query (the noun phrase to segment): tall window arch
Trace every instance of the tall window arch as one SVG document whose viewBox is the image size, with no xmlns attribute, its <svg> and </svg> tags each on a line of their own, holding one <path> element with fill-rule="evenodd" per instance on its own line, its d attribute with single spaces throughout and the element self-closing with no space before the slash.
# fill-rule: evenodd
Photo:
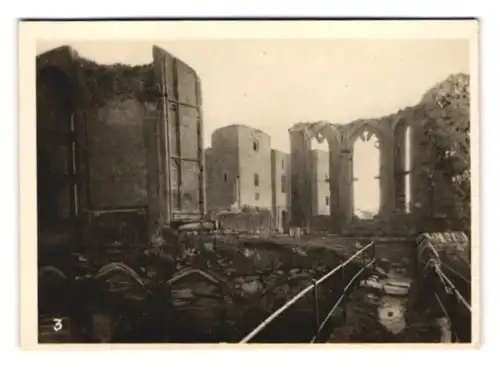
<svg viewBox="0 0 500 375">
<path fill-rule="evenodd" d="M 412 127 L 406 124 L 401 124 L 396 127 L 394 139 L 394 181 L 396 196 L 396 207 L 399 212 L 411 213 L 412 209 L 412 191 L 411 187 L 412 183 Z"/>
<path fill-rule="evenodd" d="M 404 209 L 406 213 L 411 213 L 411 202 L 412 198 L 411 193 L 411 174 L 412 176 L 411 166 L 412 162 L 411 157 L 412 148 L 411 147 L 411 139 L 412 131 L 410 126 L 406 126 L 404 132 L 404 148 L 405 152 L 404 157 L 404 175 L 405 197 L 405 201 Z"/>
<path fill-rule="evenodd" d="M 371 219 L 379 213 L 380 207 L 380 139 L 376 133 L 368 129 L 364 129 L 354 140 L 353 145 L 352 175 L 353 189 L 353 215 L 362 219 Z"/>
</svg>

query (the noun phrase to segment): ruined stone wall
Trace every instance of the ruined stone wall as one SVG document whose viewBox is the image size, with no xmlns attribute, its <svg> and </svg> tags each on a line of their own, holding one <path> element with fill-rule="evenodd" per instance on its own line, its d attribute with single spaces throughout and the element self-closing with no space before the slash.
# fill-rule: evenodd
<svg viewBox="0 0 500 375">
<path fill-rule="evenodd" d="M 82 58 L 70 47 L 61 47 L 37 57 L 38 79 L 47 68 L 64 72 L 69 82 L 68 88 L 61 91 L 71 104 L 66 106 L 69 112 L 61 123 L 66 127 L 65 134 L 59 137 L 44 127 L 43 123 L 53 121 L 40 118 L 40 128 L 45 136 L 39 139 L 47 145 L 66 142 L 66 155 L 75 155 L 66 159 L 68 172 L 64 178 L 74 185 L 66 187 L 68 197 L 61 198 L 69 202 L 67 209 L 75 211 L 74 219 L 88 219 L 81 214 L 89 211 L 98 214 L 102 210 L 140 210 L 145 212 L 149 234 L 154 233 L 156 227 L 168 225 L 173 218 L 200 218 L 205 210 L 204 167 L 204 156 L 200 146 L 202 142 L 201 93 L 199 79 L 191 68 L 168 53 L 158 48 L 153 48 L 153 63 L 144 65 L 130 66 L 122 64 L 104 65 Z M 44 112 L 51 113 L 51 104 L 38 105 L 41 118 Z M 165 85 L 168 103 L 163 101 L 162 92 Z M 46 136 L 52 136 L 53 142 L 47 141 Z"/>
<path fill-rule="evenodd" d="M 71 217 L 74 204 L 72 199 L 71 182 L 67 176 L 73 174 L 72 155 L 72 145 L 69 137 L 58 137 L 57 134 L 64 134 L 69 135 L 71 131 L 72 113 L 74 102 L 71 94 L 72 90 L 71 78 L 60 70 L 49 67 L 41 70 L 37 77 L 37 122 L 36 126 L 37 142 L 37 165 L 38 213 L 39 224 L 43 227 L 49 226 L 57 221 L 62 221 Z"/>
<path fill-rule="evenodd" d="M 237 126 L 238 138 L 239 171 L 240 175 L 240 198 L 242 206 L 246 205 L 268 209 L 272 209 L 271 158 L 271 139 L 269 135 L 257 129 L 246 126 Z M 257 175 L 258 183 L 256 184 L 255 175 Z"/>
<path fill-rule="evenodd" d="M 458 104 L 454 107 L 441 108 L 439 103 L 425 103 L 403 109 L 393 114 L 379 118 L 357 120 L 341 126 L 323 123 L 309 123 L 296 125 L 290 132 L 291 141 L 292 179 L 292 215 L 295 219 L 296 225 L 306 226 L 315 211 L 309 212 L 303 201 L 312 202 L 313 207 L 318 200 L 313 189 L 309 191 L 309 181 L 305 171 L 311 167 L 308 152 L 310 148 L 310 138 L 316 136 L 327 137 L 330 148 L 330 213 L 333 231 L 340 232 L 344 227 L 350 234 L 360 230 L 363 223 L 352 223 L 353 215 L 353 143 L 362 132 L 374 133 L 379 140 L 380 158 L 381 218 L 363 232 L 398 233 L 431 230 L 444 230 L 448 228 L 464 228 L 453 209 L 461 204 L 450 192 L 450 176 L 446 176 L 443 168 L 439 167 L 432 146 L 431 122 L 438 123 L 444 128 L 468 124 L 468 97 L 465 91 L 466 78 L 453 76 L 448 80 L 452 83 L 444 83 L 443 90 L 452 92 L 449 96 Z M 405 147 L 410 147 L 410 169 L 405 166 Z M 405 174 L 409 174 L 410 196 L 406 197 Z M 405 132 L 406 128 L 411 128 L 411 137 L 409 145 L 405 144 Z M 409 199 L 409 212 L 405 212 L 405 202 Z M 441 134 L 442 141 L 450 138 Z M 443 124 L 452 121 L 448 126 Z M 452 87 L 458 87 L 454 92 Z"/>
<path fill-rule="evenodd" d="M 243 233 L 259 233 L 261 234 L 273 232 L 277 227 L 272 214 L 270 211 L 256 211 L 254 212 L 225 212 L 217 215 L 217 220 L 219 220 L 220 224 L 224 231 Z"/>
<path fill-rule="evenodd" d="M 217 129 L 212 135 L 212 144 L 208 169 L 210 173 L 208 187 L 208 205 L 213 209 L 228 209 L 232 204 L 239 203 L 240 207 L 248 206 L 272 209 L 271 157 L 270 137 L 261 131 L 244 125 L 231 125 Z M 258 186 L 256 186 L 256 173 L 258 177 Z"/>
<path fill-rule="evenodd" d="M 89 172 L 89 188 L 91 192 L 90 201 L 93 209 L 119 208 L 139 206 L 146 207 L 148 194 L 147 187 L 147 170 L 145 136 L 143 128 L 143 124 L 147 110 L 145 105 L 133 99 L 121 100 L 117 98 L 111 98 L 104 106 L 88 110 L 86 123 L 88 160 L 90 165 Z"/>
<path fill-rule="evenodd" d="M 164 122 L 159 105 L 154 78 L 154 64 L 135 67 L 123 66 L 102 66 L 78 57 L 76 61 L 81 83 L 80 89 L 85 99 L 80 103 L 79 132 L 85 137 L 79 146 L 85 151 L 80 161 L 85 172 L 85 182 L 81 188 L 86 190 L 88 195 L 88 207 L 94 214 L 90 221 L 90 229 L 93 241 L 99 238 L 113 241 L 138 243 L 148 241 L 149 237 L 160 224 L 169 222 L 170 207 L 168 194 L 179 194 L 175 186 L 167 191 L 167 180 L 173 177 L 167 159 Z M 135 212 L 127 212 L 101 215 L 100 210 L 131 210 Z M 168 123 L 174 132 L 175 124 L 169 119 Z M 115 83 L 110 82 L 111 77 L 115 77 Z"/>
<path fill-rule="evenodd" d="M 394 211 L 398 213 L 405 213 L 405 200 L 409 200 L 409 214 L 416 218 L 424 212 L 429 210 L 432 197 L 424 193 L 432 183 L 429 178 L 422 169 L 422 165 L 427 161 L 425 156 L 427 139 L 424 133 L 424 124 L 415 114 L 414 108 L 409 107 L 398 112 L 396 120 L 393 126 L 394 134 Z M 405 155 L 406 147 L 410 147 L 410 170 L 406 172 L 405 160 Z M 410 196 L 406 197 L 405 184 L 405 173 L 409 171 L 410 192 Z M 407 129 L 410 129 L 410 143 L 406 145 L 405 133 Z"/>
</svg>

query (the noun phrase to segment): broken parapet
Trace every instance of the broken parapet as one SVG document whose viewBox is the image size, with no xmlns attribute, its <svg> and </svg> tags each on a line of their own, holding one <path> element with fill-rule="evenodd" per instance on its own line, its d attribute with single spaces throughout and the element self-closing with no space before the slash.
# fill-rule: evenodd
<svg viewBox="0 0 500 375">
<path fill-rule="evenodd" d="M 116 242 L 136 245 L 151 242 L 158 229 L 168 227 L 175 223 L 201 220 L 206 212 L 204 166 L 201 83 L 195 71 L 181 60 L 153 45 L 151 63 L 134 66 L 123 64 L 99 64 L 78 55 L 71 47 L 65 46 L 37 56 L 37 152 L 39 163 L 39 185 L 44 195 L 40 201 L 48 202 L 55 201 L 67 202 L 67 207 L 55 208 L 50 204 L 43 206 L 41 212 L 48 217 L 60 215 L 72 210 L 88 219 L 83 223 L 88 227 L 90 247 L 94 247 L 96 238 L 108 243 Z M 75 150 L 75 155 L 60 163 L 74 166 L 78 188 L 72 189 L 71 198 L 58 196 L 53 187 L 53 173 L 61 174 L 48 161 L 61 159 L 59 148 L 54 148 L 53 135 L 60 131 L 74 132 L 73 144 L 63 145 Z M 67 175 L 64 183 L 74 184 Z M 182 148 L 182 159 L 177 157 Z M 54 209 L 65 211 L 50 213 Z"/>
</svg>

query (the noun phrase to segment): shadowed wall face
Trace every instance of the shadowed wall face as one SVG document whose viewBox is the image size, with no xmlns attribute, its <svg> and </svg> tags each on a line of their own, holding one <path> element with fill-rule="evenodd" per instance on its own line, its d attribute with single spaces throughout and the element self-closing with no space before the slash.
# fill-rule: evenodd
<svg viewBox="0 0 500 375">
<path fill-rule="evenodd" d="M 87 224 L 87 212 L 92 216 L 101 216 L 103 210 L 112 215 L 125 211 L 133 211 L 148 221 L 148 231 L 153 233 L 156 226 L 164 226 L 177 219 L 198 219 L 203 215 L 205 207 L 202 144 L 202 132 L 200 83 L 195 71 L 179 60 L 158 48 L 153 48 L 153 63 L 139 66 L 101 65 L 81 57 L 69 47 L 62 47 L 37 57 L 37 136 L 39 165 L 39 201 L 49 203 L 41 209 L 41 220 L 57 229 L 57 221 L 69 220 L 76 224 Z M 163 97 L 163 87 L 168 95 Z"/>
<path fill-rule="evenodd" d="M 328 151 L 316 150 L 310 150 L 311 156 L 310 155 L 311 166 L 310 170 L 312 187 L 312 216 L 323 215 L 330 215 L 330 198 L 329 169 L 330 160 Z"/>
<path fill-rule="evenodd" d="M 205 152 L 206 157 L 207 175 L 207 205 L 210 210 L 227 209 L 233 204 L 238 203 L 237 189 L 238 189 L 237 183 L 239 171 L 238 134 L 236 128 L 224 128 L 216 131 L 212 134 L 212 147 Z"/>
<path fill-rule="evenodd" d="M 393 129 L 397 116 L 391 115 L 380 119 L 359 120 L 341 127 L 316 123 L 306 124 L 306 129 L 290 131 L 292 150 L 291 156 L 292 166 L 292 215 L 295 225 L 310 227 L 310 221 L 313 216 L 330 215 L 330 230 L 337 231 L 350 224 L 354 216 L 359 216 L 363 209 L 373 215 L 391 216 L 395 202 L 394 182 L 395 153 Z M 328 138 L 330 151 L 311 150 L 311 143 L 308 136 L 319 136 Z M 359 138 L 367 141 L 364 148 L 360 149 Z M 357 207 L 361 202 L 361 210 Z"/>
<path fill-rule="evenodd" d="M 73 172 L 72 161 L 71 142 L 67 141 L 65 136 L 57 138 L 56 134 L 69 134 L 71 130 L 71 116 L 72 112 L 70 95 L 71 91 L 70 79 L 59 70 L 52 68 L 44 68 L 37 77 L 37 160 L 38 220 L 39 226 L 55 226 L 62 221 L 70 218 L 73 205 L 71 194 L 72 187 L 67 177 Z"/>
<path fill-rule="evenodd" d="M 146 150 L 142 125 L 144 120 L 145 112 L 145 107 L 135 99 L 124 100 L 112 99 L 104 106 L 89 113 L 89 120 L 87 124 L 89 162 L 93 167 L 90 171 L 91 204 L 94 209 L 119 208 L 141 206 L 147 206 L 147 177 Z"/>
<path fill-rule="evenodd" d="M 309 227 L 312 214 L 312 209 L 311 205 L 312 197 L 310 178 L 310 164 L 309 159 L 310 153 L 311 141 L 307 139 L 301 131 L 290 131 L 291 153 L 291 225 L 298 227 Z"/>
</svg>

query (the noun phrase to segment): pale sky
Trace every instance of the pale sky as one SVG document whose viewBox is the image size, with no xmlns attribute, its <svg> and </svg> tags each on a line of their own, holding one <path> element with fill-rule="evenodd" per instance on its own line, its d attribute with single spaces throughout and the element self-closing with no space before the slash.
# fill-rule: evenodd
<svg viewBox="0 0 500 375">
<path fill-rule="evenodd" d="M 211 133 L 217 128 L 231 124 L 238 123 L 261 129 L 272 137 L 272 147 L 284 151 L 289 151 L 288 129 L 297 122 L 327 120 L 339 123 L 345 123 L 361 118 L 384 116 L 418 102 L 424 92 L 436 83 L 455 73 L 469 73 L 469 56 L 467 40 L 367 40 L 362 39 L 274 40 L 211 40 L 132 42 L 104 42 L 100 41 L 67 43 L 46 42 L 38 44 L 37 52 L 41 53 L 64 44 L 69 44 L 83 56 L 105 64 L 114 63 L 141 64 L 153 61 L 151 45 L 155 44 L 181 59 L 197 71 L 202 83 L 204 121 L 206 146 L 210 145 Z"/>
<path fill-rule="evenodd" d="M 353 176 L 357 179 L 354 183 L 354 208 L 375 214 L 380 210 L 380 191 L 379 180 L 375 179 L 380 173 L 380 161 L 378 151 L 375 145 L 377 140 L 377 136 L 373 136 L 364 143 L 360 138 L 354 143 L 353 158 Z"/>
</svg>

